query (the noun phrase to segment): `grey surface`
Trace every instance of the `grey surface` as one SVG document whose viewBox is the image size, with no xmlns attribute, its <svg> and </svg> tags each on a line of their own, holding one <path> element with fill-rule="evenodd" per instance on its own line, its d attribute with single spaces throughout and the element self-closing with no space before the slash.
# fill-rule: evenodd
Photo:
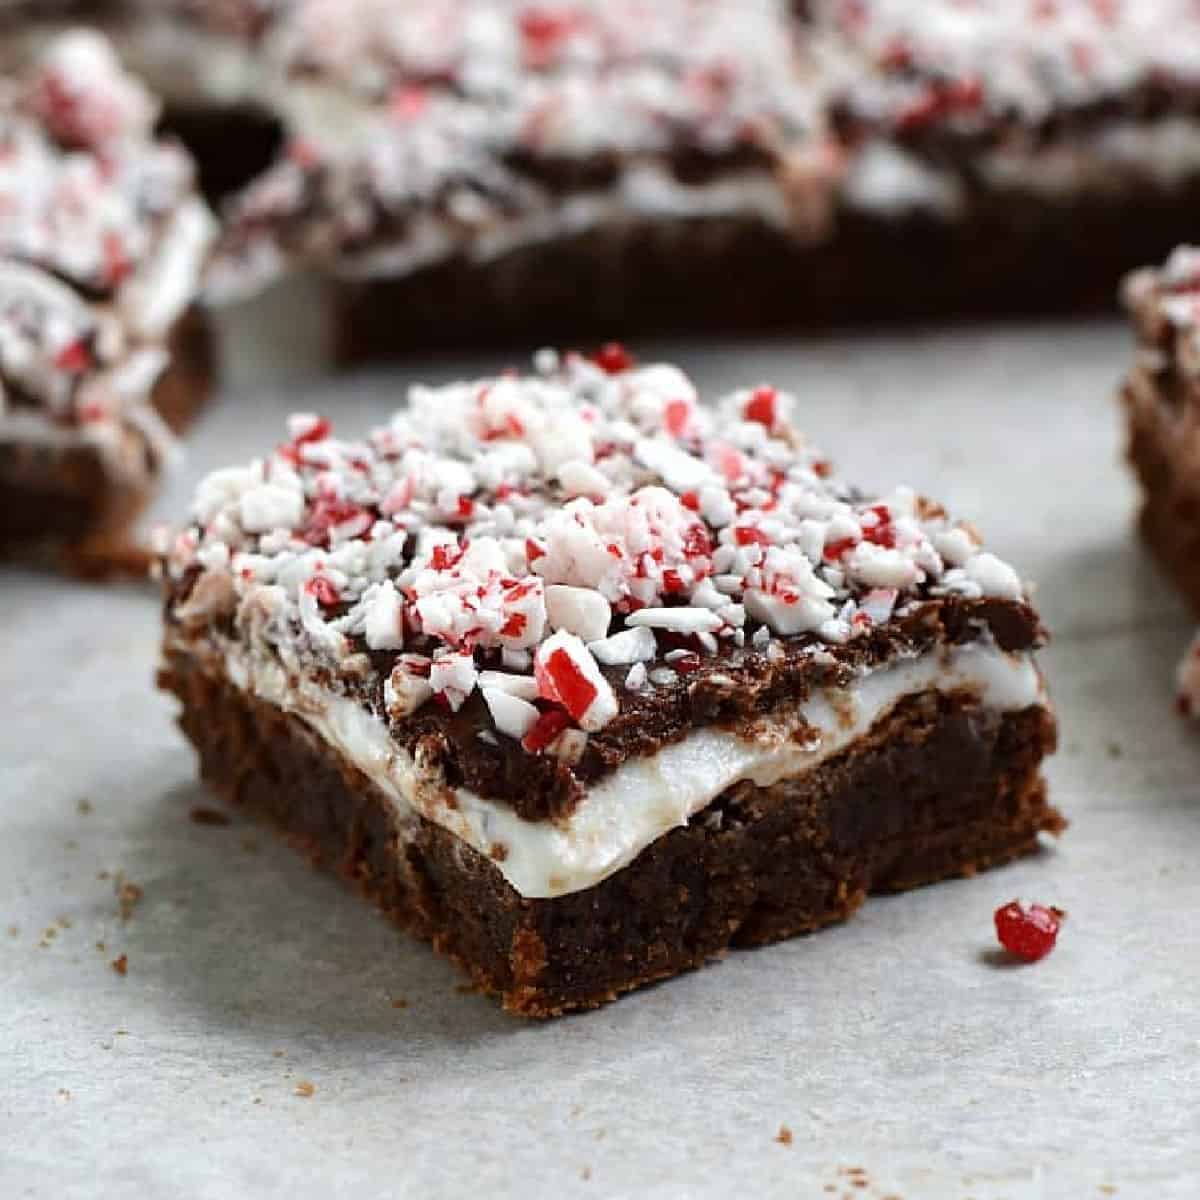
<svg viewBox="0 0 1200 1200">
<path fill-rule="evenodd" d="M 529 1026 L 456 989 L 461 977 L 259 829 L 194 825 L 188 809 L 207 802 L 167 701 L 153 692 L 157 602 L 147 589 L 74 585 L 8 569 L 0 579 L 0 1196 L 656 1196 L 1059 1197 L 1200 1196 L 1199 740 L 1173 716 L 1171 671 L 1188 623 L 1129 535 L 1134 493 L 1119 463 L 1119 432 L 1110 396 L 1129 349 L 1116 323 L 754 344 L 652 347 L 680 358 L 709 389 L 768 378 L 797 390 L 810 434 L 863 482 L 913 482 L 978 520 L 993 546 L 1041 583 L 1040 602 L 1057 639 L 1045 659 L 1063 723 L 1063 749 L 1049 767 L 1055 799 L 1075 823 L 1057 850 L 996 873 L 870 904 L 851 923 L 815 937 L 747 954 L 580 1018 Z M 313 319 L 286 294 L 227 322 L 232 363 L 222 404 L 201 423 L 186 468 L 159 508 L 178 515 L 199 473 L 275 440 L 287 409 L 322 409 L 352 431 L 400 399 L 405 380 L 492 365 L 439 362 L 333 380 L 320 370 Z M 1057 952 L 1033 968 L 1004 967 L 992 951 L 991 910 L 1016 894 L 1059 904 L 1071 912 Z M 122 871 L 145 891 L 130 920 L 121 921 L 110 874 Z M 782 1123 L 794 1133 L 790 1147 L 773 1140 Z M 127 953 L 125 978 L 108 964 Z"/>
</svg>

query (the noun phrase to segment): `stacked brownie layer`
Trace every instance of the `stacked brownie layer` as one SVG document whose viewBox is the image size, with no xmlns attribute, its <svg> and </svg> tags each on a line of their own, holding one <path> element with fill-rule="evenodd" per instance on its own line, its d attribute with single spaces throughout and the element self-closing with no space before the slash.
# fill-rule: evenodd
<svg viewBox="0 0 1200 1200">
<path fill-rule="evenodd" d="M 788 422 L 789 396 L 763 385 L 723 397 L 714 414 L 681 371 L 663 364 L 639 368 L 613 346 L 595 360 L 540 354 L 535 373 L 412 390 L 408 408 L 362 440 L 340 440 L 322 418 L 295 417 L 287 440 L 265 459 L 212 474 L 198 489 L 193 519 L 168 552 L 163 684 L 183 700 L 182 726 L 199 748 L 203 773 L 235 801 L 267 813 L 356 880 L 400 922 L 461 962 L 512 1010 L 538 1016 L 597 1004 L 631 987 L 699 964 L 727 948 L 802 933 L 849 914 L 869 891 L 908 887 L 1025 854 L 1062 821 L 1046 801 L 1038 763 L 1054 744 L 1054 723 L 1033 657 L 1043 634 L 1016 572 L 981 547 L 977 533 L 906 489 L 869 497 L 842 483 Z"/>
<path fill-rule="evenodd" d="M 5 87 L 0 102 L 0 551 L 46 548 L 79 556 L 113 542 L 145 503 L 173 449 L 172 429 L 181 428 L 206 395 L 209 373 L 207 327 L 194 305 L 216 225 L 194 191 L 191 162 L 181 148 L 152 138 L 156 107 L 138 81 L 123 73 L 103 39 L 81 31 L 56 41 L 24 76 Z"/>
</svg>

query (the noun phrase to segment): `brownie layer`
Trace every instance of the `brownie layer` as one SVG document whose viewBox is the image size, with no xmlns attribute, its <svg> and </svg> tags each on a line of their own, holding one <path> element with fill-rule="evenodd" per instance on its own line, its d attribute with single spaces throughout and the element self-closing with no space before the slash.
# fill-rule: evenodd
<svg viewBox="0 0 1200 1200">
<path fill-rule="evenodd" d="M 0 556 L 49 554 L 81 570 L 89 571 L 89 543 L 107 543 L 121 534 L 154 496 L 153 470 L 125 480 L 111 473 L 99 448 L 85 442 L 68 445 L 11 440 L 0 443 Z M 213 380 L 215 361 L 212 333 L 208 318 L 200 308 L 193 307 L 178 321 L 169 338 L 170 363 L 156 385 L 151 398 L 154 408 L 173 432 L 182 432 L 207 400 Z M 146 455 L 155 453 L 147 444 Z"/>
<path fill-rule="evenodd" d="M 1142 535 L 1170 579 L 1196 611 L 1200 614 L 1200 457 L 1185 439 L 1181 440 L 1173 415 L 1178 413 L 1177 403 L 1170 398 L 1171 375 L 1163 372 L 1158 379 L 1145 373 L 1126 384 L 1122 394 L 1129 421 L 1128 456 L 1144 491 L 1139 523 Z"/>
<path fill-rule="evenodd" d="M 392 806 L 368 779 L 323 743 L 302 722 L 206 673 L 186 654 L 171 653 L 159 681 L 182 700 L 181 727 L 198 748 L 203 776 L 232 802 L 270 819 L 309 850 L 313 858 L 351 880 L 396 922 L 469 970 L 476 983 L 518 1014 L 540 1018 L 598 1005 L 634 987 L 702 965 L 732 946 L 756 945 L 814 930 L 850 915 L 870 892 L 893 891 L 984 868 L 1036 849 L 1039 832 L 1059 832 L 1065 823 L 1047 801 L 1038 763 L 1055 745 L 1054 719 L 1042 706 L 1003 715 L 983 709 L 970 696 L 922 694 L 905 700 L 853 747 L 804 777 L 761 789 L 745 783 L 729 790 L 687 826 L 666 834 L 624 869 L 595 887 L 551 900 L 525 900 L 510 887 L 493 864 L 443 829 L 415 816 L 398 825 Z"/>
<path fill-rule="evenodd" d="M 351 363 L 433 347 L 565 342 L 704 329 L 739 332 L 817 329 L 851 323 L 1076 312 L 1111 308 L 1117 280 L 1134 266 L 1157 259 L 1194 233 L 1193 213 L 1200 202 L 1200 179 L 1181 187 L 1165 189 L 1146 183 L 1107 193 L 1053 201 L 1022 193 L 980 193 L 971 200 L 967 214 L 953 221 L 926 214 L 883 216 L 843 210 L 831 239 L 808 244 L 761 222 L 731 217 L 639 220 L 561 240 L 522 247 L 486 264 L 457 258 L 401 277 L 332 282 L 330 339 L 338 361 Z"/>
</svg>

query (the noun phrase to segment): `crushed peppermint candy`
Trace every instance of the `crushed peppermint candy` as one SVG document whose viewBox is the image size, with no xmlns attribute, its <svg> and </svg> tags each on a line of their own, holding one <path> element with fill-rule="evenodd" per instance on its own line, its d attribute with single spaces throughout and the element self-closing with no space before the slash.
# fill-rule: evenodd
<svg viewBox="0 0 1200 1200">
<path fill-rule="evenodd" d="M 887 626 L 908 600 L 953 593 L 1021 601 L 1025 592 L 1015 571 L 980 546 L 978 535 L 904 488 L 869 498 L 845 486 L 785 418 L 793 398 L 766 385 L 704 405 L 690 381 L 674 366 L 642 366 L 608 346 L 600 361 L 578 354 L 538 354 L 534 373 L 410 389 L 409 404 L 363 440 L 342 440 L 328 421 L 308 414 L 291 420 L 287 438 L 266 458 L 211 473 L 196 490 L 192 527 L 180 532 L 166 558 L 170 575 L 186 589 L 175 612 L 193 626 L 235 616 L 238 635 L 288 662 L 354 673 L 363 650 L 394 655 L 382 697 L 387 714 L 399 722 L 432 702 L 456 712 L 479 694 L 497 732 L 529 751 L 570 760 L 621 711 L 621 694 L 681 685 L 722 650 L 778 658 L 785 638 L 805 638 L 804 645 L 843 644 Z M 562 481 L 580 463 L 604 483 L 581 496 Z M 665 391 L 688 400 L 686 422 L 660 401 Z"/>
</svg>

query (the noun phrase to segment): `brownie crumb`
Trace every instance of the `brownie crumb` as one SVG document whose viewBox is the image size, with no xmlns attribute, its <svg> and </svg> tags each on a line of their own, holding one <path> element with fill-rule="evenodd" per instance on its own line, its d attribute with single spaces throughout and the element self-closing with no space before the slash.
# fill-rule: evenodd
<svg viewBox="0 0 1200 1200">
<path fill-rule="evenodd" d="M 1123 757 L 1123 748 L 1119 743 L 1113 740 L 1106 741 L 1106 751 L 1109 758 L 1115 760 Z"/>
<path fill-rule="evenodd" d="M 217 809 L 202 806 L 198 806 L 191 809 L 190 814 L 191 821 L 198 825 L 224 827 L 230 824 L 230 817 L 225 813 Z"/>
<path fill-rule="evenodd" d="M 127 921 L 131 919 L 134 909 L 143 897 L 144 891 L 140 886 L 126 879 L 122 873 L 118 873 L 115 880 L 115 892 L 118 902 L 121 921 Z"/>
<path fill-rule="evenodd" d="M 774 1141 L 781 1145 L 788 1146 L 792 1145 L 793 1141 L 793 1134 L 790 1128 L 785 1124 L 781 1124 L 777 1133 L 775 1136 Z"/>
<path fill-rule="evenodd" d="M 128 964 L 127 954 L 121 954 L 119 957 L 112 961 L 110 965 L 117 974 L 124 976 L 127 974 Z"/>
<path fill-rule="evenodd" d="M 406 1009 L 408 1006 L 408 1000 L 404 997 L 397 997 L 391 1000 L 391 1007 L 395 1009 Z"/>
<path fill-rule="evenodd" d="M 294 1090 L 296 1095 L 303 1098 L 309 1098 L 313 1096 L 316 1090 L 315 1085 L 308 1081 L 301 1081 L 296 1086 Z"/>
<path fill-rule="evenodd" d="M 77 801 L 77 813 L 82 816 L 90 815 L 94 811 L 94 807 L 88 799 L 84 798 Z"/>
<path fill-rule="evenodd" d="M 10 924 L 7 928 L 8 935 L 12 938 L 18 938 L 20 931 L 19 926 L 15 924 Z"/>
</svg>

